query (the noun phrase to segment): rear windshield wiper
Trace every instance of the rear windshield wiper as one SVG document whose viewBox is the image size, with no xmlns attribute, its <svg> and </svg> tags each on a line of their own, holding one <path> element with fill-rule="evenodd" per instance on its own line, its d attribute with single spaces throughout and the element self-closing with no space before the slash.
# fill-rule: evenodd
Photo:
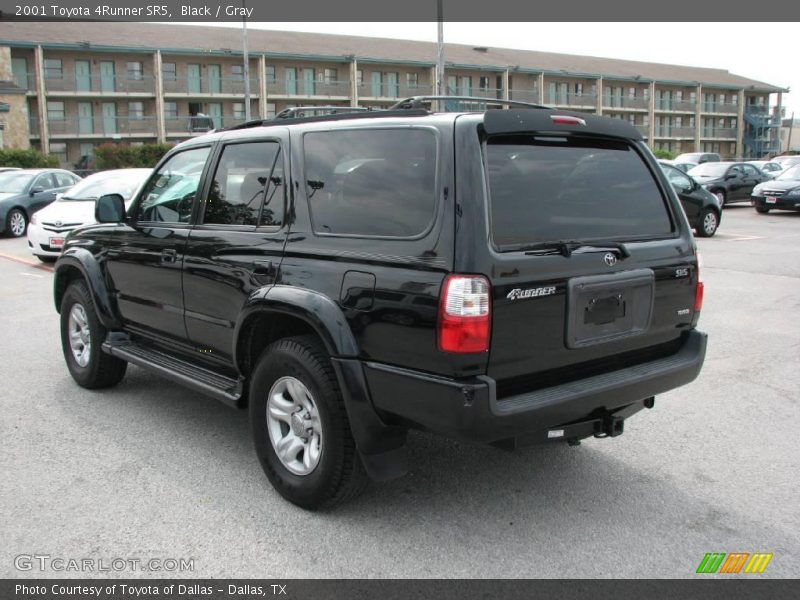
<svg viewBox="0 0 800 600">
<path fill-rule="evenodd" d="M 566 241 L 557 241 L 545 242 L 524 246 L 515 250 L 522 251 L 529 255 L 536 254 L 550 254 L 557 253 L 569 258 L 575 250 L 582 248 L 609 249 L 617 249 L 623 259 L 629 257 L 630 253 L 626 245 L 620 242 L 607 242 L 595 243 L 573 240 Z"/>
</svg>

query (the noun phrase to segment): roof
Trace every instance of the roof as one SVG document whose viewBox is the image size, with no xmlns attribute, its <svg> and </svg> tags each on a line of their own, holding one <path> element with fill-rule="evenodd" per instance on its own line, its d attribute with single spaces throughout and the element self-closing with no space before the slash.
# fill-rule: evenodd
<svg viewBox="0 0 800 600">
<path fill-rule="evenodd" d="M 15 46 L 74 47 L 83 49 L 145 51 L 159 49 L 163 52 L 231 54 L 240 54 L 241 34 L 236 28 L 179 25 L 124 22 L 105 22 L 100 26 L 83 22 L 25 22 L 5 21 L 0 36 L 0 43 Z M 501 70 L 511 67 L 521 71 L 553 73 L 634 80 L 698 84 L 731 88 L 742 88 L 765 92 L 788 91 L 783 88 L 730 73 L 726 70 L 502 48 L 477 48 L 461 44 L 445 44 L 445 56 L 448 66 Z M 325 34 L 250 29 L 247 34 L 250 54 L 344 61 L 355 58 L 361 61 L 430 66 L 435 65 L 436 43 L 430 42 Z"/>
</svg>

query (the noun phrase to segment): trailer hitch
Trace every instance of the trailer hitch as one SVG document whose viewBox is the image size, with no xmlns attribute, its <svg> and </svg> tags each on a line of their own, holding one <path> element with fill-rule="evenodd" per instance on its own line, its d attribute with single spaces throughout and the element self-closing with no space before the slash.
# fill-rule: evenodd
<svg viewBox="0 0 800 600">
<path fill-rule="evenodd" d="M 624 417 L 618 415 L 606 414 L 598 423 L 598 430 L 594 432 L 594 437 L 599 438 L 612 437 L 616 437 L 622 434 L 624 430 Z"/>
</svg>

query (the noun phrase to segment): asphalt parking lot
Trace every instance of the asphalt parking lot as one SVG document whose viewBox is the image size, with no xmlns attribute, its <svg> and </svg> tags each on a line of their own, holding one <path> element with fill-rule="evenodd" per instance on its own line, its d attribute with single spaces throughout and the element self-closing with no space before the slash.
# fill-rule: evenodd
<svg viewBox="0 0 800 600">
<path fill-rule="evenodd" d="M 697 240 L 703 256 L 706 297 L 700 326 L 711 335 L 705 369 L 695 383 L 657 398 L 655 408 L 630 419 L 621 438 L 585 441 L 580 447 L 534 447 L 515 452 L 467 446 L 424 434 L 410 436 L 411 473 L 403 479 L 370 487 L 362 497 L 330 513 L 307 513 L 283 501 L 265 479 L 251 446 L 246 415 L 132 367 L 118 388 L 92 393 L 75 386 L 63 363 L 49 270 L 35 267 L 24 240 L 0 239 L 0 424 L 2 483 L 0 490 L 0 577 L 84 577 L 92 573 L 16 570 L 14 560 L 17 555 L 43 554 L 65 558 L 193 558 L 195 571 L 175 575 L 219 577 L 692 577 L 705 552 L 772 552 L 775 557 L 761 577 L 795 577 L 800 570 L 800 454 L 797 441 L 800 424 L 800 212 L 757 215 L 749 205 L 726 208 L 717 237 Z M 143 577 L 174 574 L 123 571 L 119 576 Z"/>
</svg>

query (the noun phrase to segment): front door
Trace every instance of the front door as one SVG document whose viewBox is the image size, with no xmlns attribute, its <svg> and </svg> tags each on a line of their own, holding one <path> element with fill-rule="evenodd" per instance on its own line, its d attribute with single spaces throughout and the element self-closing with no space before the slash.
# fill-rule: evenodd
<svg viewBox="0 0 800 600">
<path fill-rule="evenodd" d="M 29 88 L 27 64 L 26 58 L 12 58 L 12 71 L 14 80 L 17 86 L 26 90 Z"/>
<path fill-rule="evenodd" d="M 220 65 L 212 64 L 207 66 L 208 79 L 209 93 L 221 93 L 222 89 L 221 80 L 221 70 Z"/>
<path fill-rule="evenodd" d="M 303 71 L 303 94 L 307 96 L 311 96 L 315 94 L 315 70 L 312 68 L 304 68 Z"/>
<path fill-rule="evenodd" d="M 201 93 L 201 70 L 199 64 L 187 64 L 187 91 L 190 93 Z"/>
<path fill-rule="evenodd" d="M 272 287 L 280 277 L 280 266 L 287 234 L 285 219 L 287 156 L 281 149 L 288 147 L 288 134 L 285 129 L 278 131 L 273 128 L 265 138 L 224 145 L 220 154 L 197 224 L 191 232 L 185 253 L 183 277 L 186 328 L 191 342 L 201 352 L 226 361 L 232 358 L 235 326 L 249 296 L 257 290 Z"/>
<path fill-rule="evenodd" d="M 115 92 L 115 65 L 113 61 L 100 61 L 100 83 L 101 91 L 106 92 Z"/>
<path fill-rule="evenodd" d="M 103 133 L 107 135 L 113 135 L 117 133 L 117 123 L 116 102 L 102 102 L 102 111 Z"/>
<path fill-rule="evenodd" d="M 79 102 L 77 105 L 78 112 L 79 134 L 94 134 L 93 117 L 93 108 L 91 102 Z"/>
<path fill-rule="evenodd" d="M 81 92 L 86 92 L 91 91 L 91 72 L 90 61 L 86 60 L 75 60 L 75 69 L 76 91 Z"/>
<path fill-rule="evenodd" d="M 291 68 L 287 67 L 285 70 L 286 95 L 297 95 L 297 72 L 296 68 Z"/>
<path fill-rule="evenodd" d="M 135 200 L 126 226 L 115 229 L 108 237 L 106 268 L 121 316 L 130 329 L 157 340 L 163 338 L 185 341 L 186 335 L 183 314 L 182 266 L 186 242 L 189 234 L 190 220 L 203 169 L 210 152 L 210 146 L 188 149 L 173 155 L 155 171 Z"/>
<path fill-rule="evenodd" d="M 219 128 L 224 126 L 223 121 L 223 113 L 222 104 L 214 102 L 215 103 L 208 103 L 208 116 L 212 118 L 214 128 Z"/>
</svg>

